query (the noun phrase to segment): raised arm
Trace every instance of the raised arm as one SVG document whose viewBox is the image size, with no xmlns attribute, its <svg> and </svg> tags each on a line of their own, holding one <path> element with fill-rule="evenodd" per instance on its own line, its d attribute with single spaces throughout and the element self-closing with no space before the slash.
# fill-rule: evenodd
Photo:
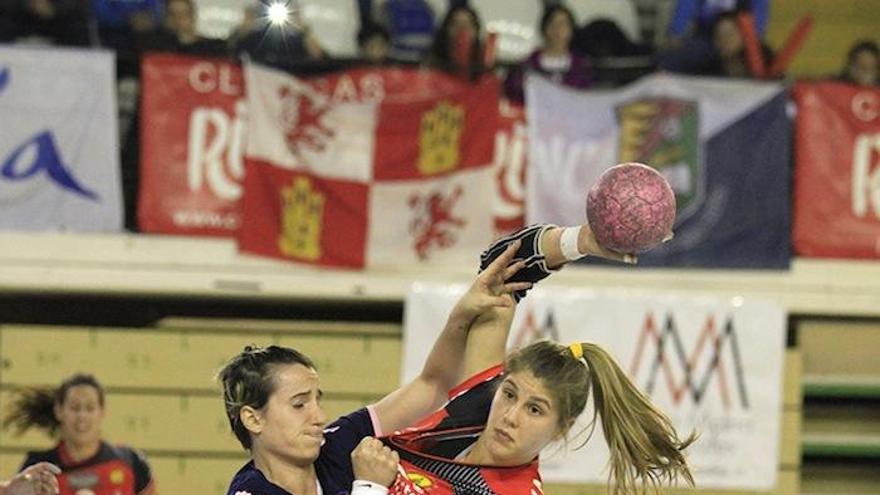
<svg viewBox="0 0 880 495">
<path fill-rule="evenodd" d="M 380 400 L 372 409 L 382 430 L 376 434 L 388 433 L 408 426 L 440 407 L 447 399 L 446 393 L 460 381 L 461 377 L 469 329 L 478 316 L 497 307 L 513 307 L 512 293 L 526 290 L 532 285 L 527 282 L 505 282 L 525 266 L 522 261 L 514 262 L 514 256 L 519 246 L 518 241 L 507 246 L 495 260 L 486 267 L 474 281 L 469 289 L 459 300 L 451 312 L 444 329 L 436 340 L 421 372 L 417 378 Z"/>
<path fill-rule="evenodd" d="M 567 228 L 550 225 L 535 225 L 498 240 L 484 252 L 481 258 L 483 268 L 498 261 L 494 257 L 514 243 L 518 243 L 515 259 L 520 260 L 522 268 L 510 278 L 511 281 L 528 282 L 530 286 L 545 278 L 577 257 L 589 255 L 629 263 L 636 263 L 635 256 L 603 249 L 597 242 L 588 224 Z M 513 320 L 515 307 L 511 305 L 499 305 L 487 309 L 474 320 L 468 332 L 464 356 L 464 376 L 468 377 L 504 361 L 508 336 Z M 526 290 L 514 292 L 513 296 L 517 301 L 526 296 Z"/>
</svg>

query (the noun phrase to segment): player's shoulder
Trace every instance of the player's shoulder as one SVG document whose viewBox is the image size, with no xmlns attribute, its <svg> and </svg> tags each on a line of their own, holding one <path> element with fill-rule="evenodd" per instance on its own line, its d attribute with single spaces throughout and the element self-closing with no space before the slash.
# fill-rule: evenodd
<svg viewBox="0 0 880 495">
<path fill-rule="evenodd" d="M 36 464 L 40 462 L 49 462 L 57 465 L 61 465 L 60 461 L 60 457 L 56 447 L 44 450 L 27 451 L 25 459 L 22 467 L 25 467 Z"/>
<path fill-rule="evenodd" d="M 110 457 L 124 460 L 129 464 L 135 464 L 142 463 L 146 464 L 146 457 L 140 450 L 125 444 L 104 444 Z"/>
</svg>

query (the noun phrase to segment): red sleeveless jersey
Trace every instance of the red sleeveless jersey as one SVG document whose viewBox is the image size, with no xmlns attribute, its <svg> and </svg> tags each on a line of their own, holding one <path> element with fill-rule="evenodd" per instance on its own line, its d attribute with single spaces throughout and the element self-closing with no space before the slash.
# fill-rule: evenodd
<svg viewBox="0 0 880 495">
<path fill-rule="evenodd" d="M 503 366 L 496 366 L 471 378 L 450 392 L 450 400 L 444 408 L 411 427 L 388 436 L 382 440 L 400 455 L 400 472 L 389 490 L 389 495 L 542 495 L 542 483 L 538 469 L 538 459 L 524 465 L 511 467 L 487 467 L 454 461 L 461 452 L 470 447 L 484 430 L 495 388 L 503 373 Z"/>
</svg>

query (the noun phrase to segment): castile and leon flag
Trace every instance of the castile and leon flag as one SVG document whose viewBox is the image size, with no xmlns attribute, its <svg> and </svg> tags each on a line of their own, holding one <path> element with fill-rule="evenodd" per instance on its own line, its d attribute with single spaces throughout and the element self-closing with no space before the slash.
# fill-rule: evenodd
<svg viewBox="0 0 880 495">
<path fill-rule="evenodd" d="M 245 157 L 244 192 L 240 205 L 242 220 L 238 235 L 240 250 L 260 255 L 325 266 L 358 268 L 418 263 L 455 263 L 460 258 L 480 251 L 493 237 L 493 157 L 498 120 L 498 82 L 492 76 L 472 84 L 434 72 L 412 69 L 386 69 L 379 75 L 369 70 L 352 70 L 320 78 L 304 80 L 280 71 L 248 63 L 244 69 L 249 126 Z"/>
</svg>

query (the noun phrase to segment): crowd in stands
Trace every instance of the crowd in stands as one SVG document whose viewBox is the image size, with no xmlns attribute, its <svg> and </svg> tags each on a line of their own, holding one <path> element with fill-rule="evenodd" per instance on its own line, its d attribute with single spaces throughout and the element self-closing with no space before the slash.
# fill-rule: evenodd
<svg viewBox="0 0 880 495">
<path fill-rule="evenodd" d="M 545 12 L 534 21 L 543 44 L 520 64 L 508 59 L 492 67 L 485 67 L 480 52 L 487 36 L 477 8 L 479 1 L 448 0 L 446 12 L 434 12 L 438 3 L 425 0 L 350 0 L 358 6 L 361 28 L 356 37 L 360 59 L 334 56 L 322 47 L 320 34 L 313 33 L 302 17 L 301 1 L 287 0 L 288 16 L 280 22 L 270 22 L 268 12 L 273 4 L 257 0 L 243 8 L 240 24 L 224 39 L 206 38 L 197 31 L 198 0 L 9 0 L 0 4 L 0 42 L 34 42 L 74 46 L 100 46 L 116 50 L 121 76 L 136 74 L 139 57 L 150 51 L 221 57 L 247 57 L 264 63 L 287 68 L 307 66 L 310 62 L 363 63 L 418 63 L 452 72 L 464 71 L 474 75 L 493 68 L 508 74 L 505 91 L 511 99 L 522 100 L 522 77 L 525 71 L 536 71 L 580 90 L 606 81 L 596 68 L 607 57 L 643 56 L 650 61 L 644 68 L 692 74 L 734 77 L 753 77 L 745 61 L 744 40 L 736 21 L 737 13 L 750 12 L 759 38 L 766 32 L 770 10 L 769 0 L 677 0 L 664 41 L 656 46 L 641 43 L 616 22 L 610 6 L 608 16 L 597 15 L 580 26 L 575 14 L 563 0 L 535 0 Z M 864 40 L 852 48 L 841 77 L 850 81 L 877 84 L 877 42 Z M 456 67 L 463 61 L 453 55 L 466 48 L 458 44 L 464 37 L 471 41 L 469 67 Z M 764 57 L 773 57 L 770 48 L 762 43 Z"/>
<path fill-rule="evenodd" d="M 141 57 L 150 51 L 236 59 L 245 58 L 307 76 L 359 65 L 403 64 L 430 67 L 472 79 L 493 70 L 503 78 L 505 97 L 516 102 L 524 102 L 523 75 L 534 71 L 575 89 L 617 86 L 655 70 L 707 76 L 742 78 L 762 77 L 749 62 L 740 14 L 750 14 L 763 60 L 772 61 L 774 53 L 762 40 L 770 17 L 770 0 L 677 0 L 663 40 L 655 44 L 641 42 L 631 28 L 621 24 L 613 12 L 627 1 L 587 2 L 580 0 L 536 0 L 534 26 L 537 49 L 520 60 L 487 56 L 493 41 L 480 17 L 487 5 L 485 0 L 353 0 L 351 11 L 359 14 L 360 29 L 356 34 L 357 52 L 341 56 L 327 49 L 320 33 L 303 18 L 303 0 L 254 0 L 242 10 L 240 23 L 223 39 L 206 37 L 198 31 L 199 0 L 4 0 L 0 5 L 0 42 L 102 47 L 116 51 L 120 87 L 119 104 L 122 113 L 136 106 L 137 91 L 122 89 L 136 87 Z M 878 46 L 875 40 L 863 40 L 853 46 L 835 79 L 867 86 L 878 86 Z M 137 176 L 137 121 L 133 111 L 120 119 L 124 178 Z M 609 9 L 608 15 L 594 13 L 586 22 L 578 10 L 587 4 Z M 279 1 L 283 17 L 269 16 Z M 136 190 L 130 179 L 125 190 Z M 125 223 L 133 229 L 133 219 Z M 496 7 L 504 3 L 488 2 Z"/>
</svg>

